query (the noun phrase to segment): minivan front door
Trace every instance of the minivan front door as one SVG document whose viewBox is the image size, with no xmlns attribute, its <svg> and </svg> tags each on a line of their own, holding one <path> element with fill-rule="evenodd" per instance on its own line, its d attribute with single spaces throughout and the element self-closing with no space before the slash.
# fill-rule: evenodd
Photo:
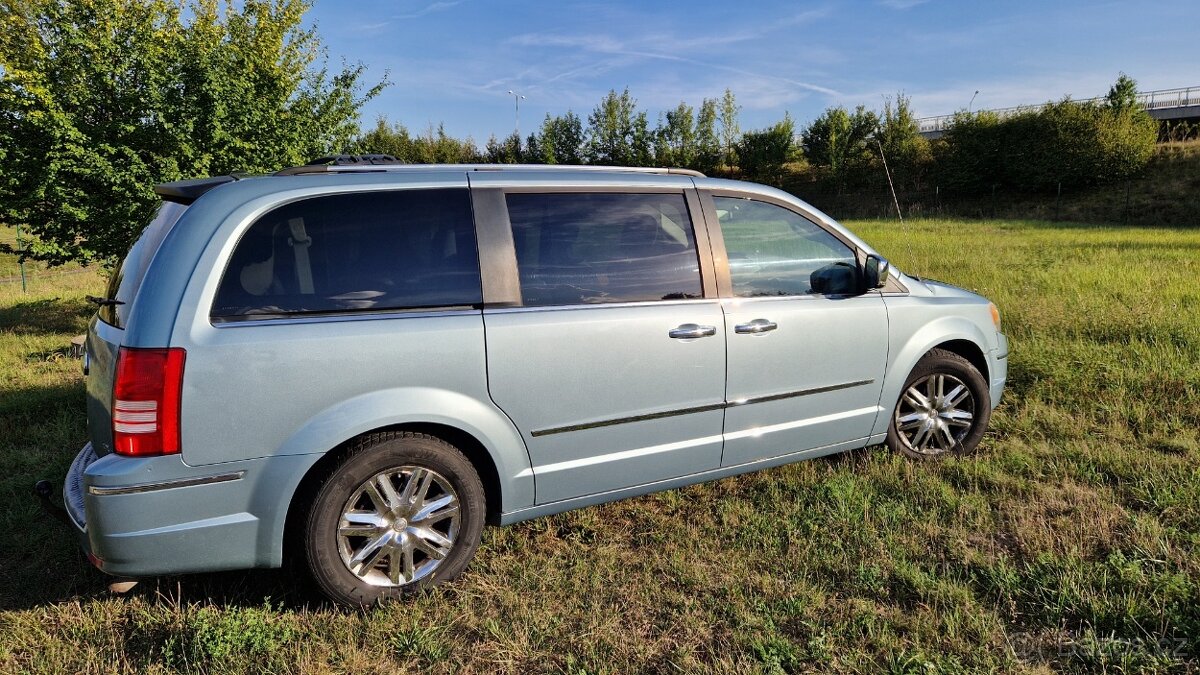
<svg viewBox="0 0 1200 675">
<path fill-rule="evenodd" d="M 723 299 L 728 345 L 727 409 L 725 418 L 723 466 L 733 466 L 798 452 L 823 449 L 838 450 L 867 439 L 877 417 L 888 346 L 887 312 L 879 292 L 860 294 L 856 250 L 822 227 L 782 205 L 740 197 L 715 196 L 711 216 L 717 219 L 729 262 L 730 297 Z"/>
<path fill-rule="evenodd" d="M 493 401 L 515 422 L 529 449 L 538 504 L 619 490 L 720 467 L 725 377 L 725 332 L 723 312 L 717 299 L 704 297 L 695 233 L 685 192 L 678 190 L 656 193 L 508 192 L 503 197 L 519 273 L 520 306 L 484 309 L 489 385 Z"/>
</svg>

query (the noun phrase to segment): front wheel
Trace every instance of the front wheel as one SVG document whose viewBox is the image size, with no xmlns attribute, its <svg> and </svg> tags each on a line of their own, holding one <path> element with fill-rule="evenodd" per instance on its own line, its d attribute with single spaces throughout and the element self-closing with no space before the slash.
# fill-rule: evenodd
<svg viewBox="0 0 1200 675">
<path fill-rule="evenodd" d="M 981 440 L 990 418 L 990 395 L 983 376 L 968 360 L 955 353 L 940 349 L 933 349 L 920 360 L 906 381 L 900 397 L 893 411 L 887 437 L 887 446 L 912 458 L 927 459 L 973 450 Z"/>
<path fill-rule="evenodd" d="M 471 463 L 458 449 L 439 439 L 421 434 L 393 432 L 366 436 L 345 454 L 316 494 L 307 519 L 305 534 L 305 557 L 314 580 L 329 598 L 346 606 L 367 606 L 454 578 L 465 568 L 479 545 L 485 514 L 485 496 L 481 482 Z"/>
</svg>

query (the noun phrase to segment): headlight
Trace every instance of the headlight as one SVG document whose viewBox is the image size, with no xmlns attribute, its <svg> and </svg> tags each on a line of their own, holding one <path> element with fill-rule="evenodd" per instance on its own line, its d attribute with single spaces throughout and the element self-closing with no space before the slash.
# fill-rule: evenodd
<svg viewBox="0 0 1200 675">
<path fill-rule="evenodd" d="M 993 322 L 995 326 L 997 332 L 1001 332 L 1001 320 L 1000 313 L 997 307 L 994 303 L 989 303 L 989 308 Z"/>
</svg>

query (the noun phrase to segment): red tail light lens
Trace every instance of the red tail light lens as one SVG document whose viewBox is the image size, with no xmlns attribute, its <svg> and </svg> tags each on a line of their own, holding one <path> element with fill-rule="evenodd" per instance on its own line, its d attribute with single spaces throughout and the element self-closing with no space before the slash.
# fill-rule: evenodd
<svg viewBox="0 0 1200 675">
<path fill-rule="evenodd" d="M 186 352 L 181 348 L 150 349 L 121 347 L 118 356 L 113 392 L 112 421 L 114 448 L 116 453 L 129 456 L 146 456 L 179 453 L 180 449 L 179 419 L 183 374 Z"/>
</svg>

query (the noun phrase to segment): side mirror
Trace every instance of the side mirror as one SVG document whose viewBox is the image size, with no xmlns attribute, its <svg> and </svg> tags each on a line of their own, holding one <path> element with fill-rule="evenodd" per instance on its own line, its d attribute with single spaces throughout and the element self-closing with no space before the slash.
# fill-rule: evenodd
<svg viewBox="0 0 1200 675">
<path fill-rule="evenodd" d="M 890 269 L 890 265 L 888 261 L 875 254 L 871 254 L 867 256 L 864 268 L 864 278 L 866 290 L 872 290 L 884 287 L 889 279 Z"/>
</svg>

